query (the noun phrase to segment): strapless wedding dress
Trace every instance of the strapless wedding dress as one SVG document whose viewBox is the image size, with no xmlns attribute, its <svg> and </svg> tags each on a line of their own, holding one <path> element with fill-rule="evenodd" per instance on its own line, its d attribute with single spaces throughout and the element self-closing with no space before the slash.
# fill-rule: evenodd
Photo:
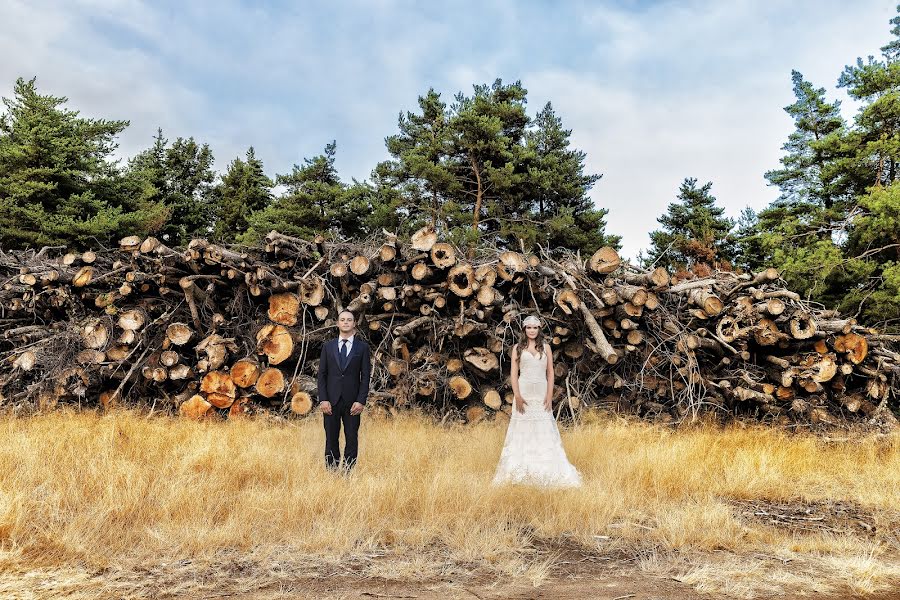
<svg viewBox="0 0 900 600">
<path fill-rule="evenodd" d="M 528 351 L 522 351 L 519 363 L 519 389 L 525 405 L 524 413 L 520 413 L 514 405 L 502 452 L 493 483 L 523 483 L 541 486 L 554 486 L 573 487 L 581 485 L 581 478 L 577 470 L 568 460 L 563 447 L 557 424 L 552 412 L 545 409 L 543 404 L 547 391 L 546 365 L 547 357 L 545 353 L 537 357 Z"/>
</svg>

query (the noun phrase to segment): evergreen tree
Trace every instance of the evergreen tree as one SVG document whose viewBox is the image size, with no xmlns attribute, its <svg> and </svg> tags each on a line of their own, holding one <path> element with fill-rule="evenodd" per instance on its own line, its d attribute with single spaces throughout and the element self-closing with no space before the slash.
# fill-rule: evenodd
<svg viewBox="0 0 900 600">
<path fill-rule="evenodd" d="M 528 211 L 525 182 L 527 173 L 523 163 L 523 139 L 529 120 L 525 108 L 527 91 L 519 81 L 505 86 L 498 78 L 492 85 L 475 85 L 472 96 L 458 93 L 450 110 L 451 148 L 449 163 L 460 185 L 461 193 L 456 200 L 457 210 L 448 216 L 451 228 L 451 235 L 459 241 L 474 243 L 481 239 L 488 242 L 507 243 L 517 247 L 514 228 L 510 228 L 508 224 L 520 222 L 528 217 Z"/>
<path fill-rule="evenodd" d="M 264 173 L 262 161 L 256 157 L 252 146 L 246 152 L 246 161 L 236 158 L 232 161 L 217 190 L 218 203 L 214 234 L 214 239 L 227 242 L 233 241 L 247 230 L 249 216 L 254 212 L 264 209 L 272 199 L 273 182 Z"/>
<path fill-rule="evenodd" d="M 355 183 L 349 189 L 339 178 L 335 167 L 336 143 L 331 141 L 325 148 L 324 154 L 305 160 L 303 166 L 294 165 L 291 173 L 277 176 L 276 183 L 287 187 L 286 192 L 263 209 L 252 214 L 249 219 L 249 229 L 242 239 L 249 242 L 260 238 L 273 229 L 286 234 L 310 239 L 317 234 L 325 233 L 340 237 L 354 237 L 365 233 L 366 218 L 361 216 L 370 214 L 371 210 L 369 205 L 371 190 L 367 185 Z"/>
<path fill-rule="evenodd" d="M 0 118 L 0 246 L 11 248 L 51 245 L 82 247 L 98 243 L 109 244 L 122 235 L 147 233 L 164 219 L 164 210 L 159 205 L 142 200 L 139 189 L 124 178 L 110 156 L 116 147 L 116 137 L 128 125 L 127 121 L 81 118 L 78 112 L 63 108 L 68 98 L 38 94 L 34 78 L 27 82 L 21 78 L 16 81 L 13 99 L 2 98 L 7 111 Z"/>
<path fill-rule="evenodd" d="M 716 267 L 733 259 L 733 251 L 729 234 L 734 224 L 732 220 L 723 216 L 724 209 L 715 205 L 717 199 L 710 194 L 712 182 L 697 188 L 697 178 L 686 178 L 680 187 L 676 202 L 669 204 L 667 213 L 657 219 L 663 228 L 650 233 L 652 246 L 645 262 L 673 269 L 691 269 L 700 264 Z"/>
<path fill-rule="evenodd" d="M 379 164 L 372 175 L 384 197 L 389 188 L 395 190 L 393 208 L 396 212 L 403 233 L 410 233 L 427 223 L 438 230 L 446 231 L 449 226 L 444 214 L 447 203 L 453 203 L 460 187 L 448 163 L 451 135 L 447 110 L 438 93 L 431 88 L 426 95 L 417 99 L 421 114 L 409 112 L 400 114 L 398 121 L 399 133 L 385 139 L 386 147 L 393 159 Z"/>
<path fill-rule="evenodd" d="M 769 183 L 780 188 L 783 200 L 816 203 L 828 209 L 833 207 L 835 191 L 823 172 L 829 158 L 827 150 L 829 144 L 823 143 L 826 138 L 844 129 L 845 123 L 840 114 L 840 102 L 827 103 L 824 88 L 816 88 L 796 70 L 791 73 L 796 102 L 784 109 L 795 121 L 795 130 L 782 148 L 787 153 L 781 160 L 783 168 L 767 172 L 765 176 Z"/>
<path fill-rule="evenodd" d="M 855 65 L 846 67 L 838 82 L 839 87 L 844 87 L 851 97 L 863 103 L 856 117 L 856 136 L 846 141 L 856 150 L 855 162 L 865 176 L 859 180 L 859 186 L 855 191 L 862 196 L 866 187 L 874 185 L 890 185 L 900 178 L 898 167 L 900 163 L 900 13 L 892 19 L 894 40 L 881 48 L 883 60 L 876 60 L 870 56 L 866 62 L 859 57 Z"/>
<path fill-rule="evenodd" d="M 596 208 L 587 193 L 602 176 L 584 173 L 586 154 L 570 147 L 571 130 L 564 129 L 561 121 L 549 101 L 536 116 L 530 129 L 525 133 L 525 142 L 527 161 L 527 183 L 532 203 L 530 207 L 532 215 L 527 228 L 535 238 L 534 242 L 552 248 L 560 247 L 580 250 L 590 255 L 601 246 L 608 245 L 618 248 L 621 237 L 605 234 L 607 209 Z M 533 226 L 535 221 L 541 224 L 537 227 Z"/>
<path fill-rule="evenodd" d="M 393 159 L 380 163 L 373 172 L 371 227 L 387 227 L 407 234 L 428 223 L 454 242 L 471 245 L 481 240 L 519 249 L 521 240 L 529 248 L 536 244 L 566 247 L 591 252 L 603 244 L 618 246 L 619 237 L 605 235 L 605 209 L 596 209 L 587 194 L 600 176 L 584 174 L 584 153 L 570 147 L 571 130 L 566 130 L 548 102 L 532 123 L 525 110 L 526 92 L 519 82 L 506 86 L 499 79 L 491 85 L 476 85 L 470 98 L 459 92 L 452 106 L 448 108 L 433 89 L 418 99 L 420 112 L 399 115 L 399 133 L 386 139 L 386 146 Z"/>
<path fill-rule="evenodd" d="M 199 145 L 193 137 L 186 139 L 179 137 L 170 146 L 163 136 L 162 130 L 158 130 L 152 147 L 140 153 L 129 162 L 130 175 L 143 183 L 151 201 L 162 203 L 169 211 L 169 218 L 161 233 L 166 241 L 173 244 L 183 244 L 194 236 L 206 237 L 212 234 L 216 212 L 215 202 L 216 196 L 214 182 L 216 175 L 213 169 L 214 157 L 208 144 Z"/>
</svg>

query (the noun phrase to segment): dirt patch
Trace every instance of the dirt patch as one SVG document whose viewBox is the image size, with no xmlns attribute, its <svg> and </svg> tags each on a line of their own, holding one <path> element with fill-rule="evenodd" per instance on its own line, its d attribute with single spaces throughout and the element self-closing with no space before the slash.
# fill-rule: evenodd
<svg viewBox="0 0 900 600">
<path fill-rule="evenodd" d="M 693 585 L 653 569 L 646 569 L 640 556 L 629 556 L 623 552 L 593 553 L 565 540 L 539 545 L 520 572 L 505 574 L 490 571 L 484 565 L 434 561 L 436 557 L 406 556 L 362 555 L 331 561 L 284 550 L 257 555 L 228 550 L 204 560 L 183 560 L 95 569 L 80 564 L 58 568 L 0 569 L 0 596 L 6 600 L 44 599 L 75 600 L 172 600 L 176 599 L 295 600 L 352 600 L 395 599 L 437 600 L 459 599 L 494 600 L 572 600 L 589 598 L 599 600 L 691 600 L 740 597 L 760 600 L 809 597 L 809 590 L 774 595 L 752 594 L 702 593 Z M 900 598 L 894 592 L 859 595 L 839 586 L 830 594 L 814 593 L 819 600 L 859 598 L 883 600 Z M 393 576 L 375 575 L 394 572 Z"/>
<path fill-rule="evenodd" d="M 797 501 L 781 502 L 727 500 L 734 509 L 737 518 L 747 523 L 755 523 L 795 532 L 848 534 L 876 539 L 888 537 L 895 538 L 900 535 L 900 512 L 871 511 L 850 502 L 836 501 L 802 502 Z"/>
</svg>

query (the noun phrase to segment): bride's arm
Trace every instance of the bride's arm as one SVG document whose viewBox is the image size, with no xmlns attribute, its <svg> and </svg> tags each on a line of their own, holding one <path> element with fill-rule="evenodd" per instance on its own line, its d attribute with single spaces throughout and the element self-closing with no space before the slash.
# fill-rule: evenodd
<svg viewBox="0 0 900 600">
<path fill-rule="evenodd" d="M 514 408 L 520 412 L 524 412 L 524 401 L 520 394 L 519 385 L 519 374 L 517 345 L 513 344 L 511 351 L 510 382 L 514 395 Z"/>
<path fill-rule="evenodd" d="M 548 385 L 546 395 L 544 402 L 545 409 L 549 411 L 552 410 L 552 401 L 555 377 L 555 372 L 554 368 L 552 351 L 549 344 L 545 344 L 545 351 L 547 358 L 547 369 L 546 376 Z"/>
</svg>

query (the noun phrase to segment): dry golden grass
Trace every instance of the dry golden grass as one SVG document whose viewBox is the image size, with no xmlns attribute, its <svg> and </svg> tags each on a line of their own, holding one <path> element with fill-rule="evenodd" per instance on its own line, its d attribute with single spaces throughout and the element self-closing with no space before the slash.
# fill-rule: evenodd
<svg viewBox="0 0 900 600">
<path fill-rule="evenodd" d="M 77 588 L 77 573 L 125 574 L 140 569 L 159 574 L 180 564 L 251 564 L 241 572 L 251 590 L 254 578 L 276 578 L 280 568 L 311 576 L 356 559 L 356 573 L 401 580 L 474 570 L 541 583 L 553 569 L 552 547 L 611 555 L 639 556 L 643 572 L 676 577 L 698 589 L 745 597 L 799 588 L 827 593 L 848 589 L 864 593 L 900 586 L 900 436 L 829 443 L 808 435 L 793 435 L 757 428 L 699 428 L 677 431 L 615 419 L 592 417 L 563 433 L 568 455 L 586 479 L 582 489 L 561 491 L 489 486 L 504 434 L 503 426 L 488 423 L 472 427 L 439 427 L 417 417 L 363 420 L 360 464 L 350 477 L 327 473 L 322 465 L 324 437 L 320 417 L 289 423 L 243 420 L 201 423 L 121 412 L 107 415 L 64 413 L 0 421 L 0 573 L 0 595 L 35 569 L 58 569 Z M 807 532 L 769 526 L 742 513 L 741 505 L 788 502 L 821 508 L 837 500 L 866 517 L 875 532 L 818 519 Z"/>
</svg>

